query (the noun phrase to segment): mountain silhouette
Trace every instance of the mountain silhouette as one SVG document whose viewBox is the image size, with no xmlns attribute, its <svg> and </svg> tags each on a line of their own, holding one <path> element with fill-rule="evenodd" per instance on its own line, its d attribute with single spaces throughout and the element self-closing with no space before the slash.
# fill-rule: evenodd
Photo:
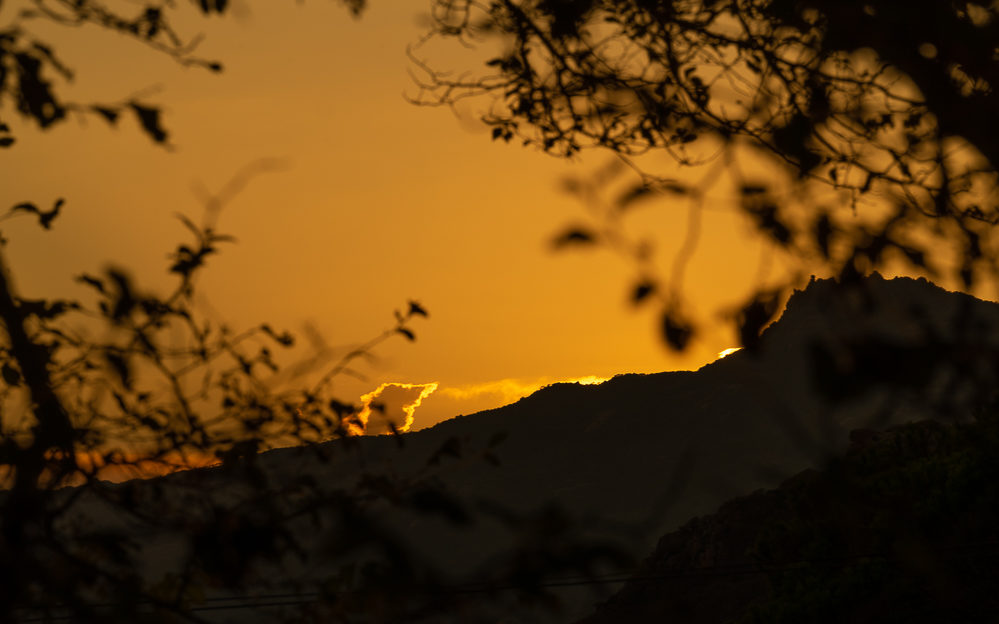
<svg viewBox="0 0 999 624">
<path fill-rule="evenodd" d="M 957 425 L 927 420 L 856 437 L 848 452 L 820 470 L 807 469 L 772 490 L 760 491 L 725 503 L 715 513 L 692 520 L 661 538 L 655 549 L 625 586 L 579 624 L 643 623 L 712 624 L 720 622 L 908 622 L 994 622 L 999 603 L 996 592 L 999 576 L 999 464 L 994 460 L 999 443 L 999 419 L 993 417 L 979 422 Z"/>
<path fill-rule="evenodd" d="M 318 483 L 326 492 L 358 484 L 414 483 L 414 475 L 438 489 L 420 501 L 437 513 L 385 505 L 375 508 L 380 524 L 399 537 L 399 546 L 433 569 L 444 584 L 460 585 L 523 577 L 539 544 L 567 556 L 592 547 L 595 575 L 608 574 L 652 552 L 661 537 L 694 517 L 712 514 L 726 501 L 777 486 L 800 471 L 822 467 L 849 448 L 851 435 L 929 418 L 962 421 L 987 402 L 997 376 L 993 350 L 999 343 L 999 305 L 944 290 L 925 281 L 874 276 L 848 283 L 817 279 L 790 297 L 783 315 L 763 332 L 756 348 L 735 353 L 695 371 L 619 375 L 600 385 L 554 384 L 508 406 L 459 417 L 399 437 L 381 436 L 332 441 L 312 448 L 276 449 L 254 457 L 253 469 L 259 483 L 283 492 L 290 483 Z M 238 507 L 255 489 L 234 483 L 225 468 L 213 468 L 177 474 L 130 487 L 171 492 L 172 507 L 160 514 L 218 514 Z M 140 547 L 147 580 L 179 575 L 192 543 L 181 532 L 147 536 Z M 595 600 L 587 589 L 561 591 L 562 610 L 537 616 L 517 614 L 509 621 L 571 621 L 591 612 Z M 313 564 L 283 564 L 258 576 L 287 578 L 289 585 L 301 586 L 332 571 L 343 561 L 319 561 Z M 298 519 L 289 527 L 309 549 L 321 550 L 323 530 L 335 520 L 318 516 Z M 78 524 L 95 527 L 103 521 L 127 525 L 108 504 L 84 496 Z M 524 533 L 554 523 L 556 527 L 532 542 Z"/>
</svg>

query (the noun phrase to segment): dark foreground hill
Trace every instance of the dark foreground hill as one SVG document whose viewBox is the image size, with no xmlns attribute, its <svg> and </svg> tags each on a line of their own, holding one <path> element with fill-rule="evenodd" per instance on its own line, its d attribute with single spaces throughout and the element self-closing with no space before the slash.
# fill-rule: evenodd
<svg viewBox="0 0 999 624">
<path fill-rule="evenodd" d="M 774 490 L 762 491 L 725 503 L 716 513 L 690 521 L 662 538 L 637 575 L 581 624 L 673 622 L 679 624 L 734 622 L 798 623 L 803 622 L 873 623 L 996 622 L 999 603 L 999 418 L 966 425 L 949 425 L 930 420 L 855 436 L 852 449 L 823 469 L 803 471 Z"/>
<path fill-rule="evenodd" d="M 604 594 L 592 596 L 593 580 L 621 571 L 650 552 L 660 537 L 693 517 L 709 514 L 730 499 L 775 486 L 802 470 L 819 467 L 848 448 L 850 430 L 880 428 L 917 420 L 968 421 L 987 404 L 997 376 L 994 350 L 999 344 L 999 307 L 919 281 L 874 277 L 849 285 L 819 280 L 793 295 L 782 318 L 765 331 L 755 351 L 741 351 L 696 371 L 620 376 L 598 386 L 555 384 L 507 407 L 457 418 L 411 434 L 335 441 L 317 447 L 274 450 L 225 467 L 108 489 L 117 497 L 142 501 L 145 516 L 171 517 L 174 531 L 145 532 L 127 546 L 142 563 L 141 579 L 162 586 L 167 595 L 205 600 L 203 593 L 182 594 L 207 578 L 220 587 L 251 587 L 255 593 L 327 595 L 331 588 L 357 587 L 366 573 L 384 588 L 397 581 L 399 602 L 415 576 L 431 579 L 433 587 L 446 588 L 425 605 L 428 621 L 441 621 L 442 610 L 454 621 L 567 621 L 584 616 Z M 114 529 L 125 534 L 142 524 L 103 501 L 86 499 L 83 511 L 66 518 L 66 531 Z M 212 610 L 215 620 L 271 617 L 273 610 Z M 268 564 L 249 568 L 242 563 L 252 555 L 262 555 Z M 528 606 L 519 601 L 524 595 L 537 599 Z"/>
</svg>

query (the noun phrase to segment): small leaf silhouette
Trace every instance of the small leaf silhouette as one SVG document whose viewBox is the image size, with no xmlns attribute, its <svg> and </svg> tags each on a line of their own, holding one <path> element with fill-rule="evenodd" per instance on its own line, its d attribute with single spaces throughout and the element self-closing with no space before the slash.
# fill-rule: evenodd
<svg viewBox="0 0 999 624">
<path fill-rule="evenodd" d="M 927 269 L 925 254 L 923 251 L 915 248 L 902 245 L 898 245 L 898 248 L 914 266 L 921 269 Z"/>
<path fill-rule="evenodd" d="M 823 213 L 817 220 L 815 224 L 813 233 L 817 245 L 824 259 L 830 259 L 830 242 L 834 229 L 828 214 Z"/>
<path fill-rule="evenodd" d="M 396 328 L 396 332 L 401 334 L 411 341 L 415 341 L 416 338 L 414 333 L 410 330 L 406 328 L 402 327 Z"/>
<path fill-rule="evenodd" d="M 290 333 L 286 331 L 279 334 L 273 330 L 273 329 L 269 324 L 265 323 L 260 326 L 261 330 L 278 343 L 283 346 L 288 347 L 293 346 L 294 342 L 294 338 Z"/>
<path fill-rule="evenodd" d="M 165 143 L 167 139 L 167 133 L 161 125 L 161 113 L 160 109 L 144 106 L 133 102 L 129 105 L 135 113 L 144 131 L 157 143 Z"/>
<path fill-rule="evenodd" d="M 356 413 L 358 410 L 357 406 L 339 401 L 335 399 L 331 399 L 328 404 L 330 408 L 338 417 L 343 418 L 346 416 Z"/>
<path fill-rule="evenodd" d="M 772 320 L 779 310 L 781 290 L 760 292 L 754 295 L 738 314 L 738 321 L 741 344 L 749 350 L 754 350 L 758 348 L 759 344 L 760 333 L 764 326 Z"/>
<path fill-rule="evenodd" d="M 105 293 L 104 283 L 98 278 L 96 278 L 87 274 L 80 274 L 74 280 L 88 285 L 95 289 L 101 293 Z"/>
<path fill-rule="evenodd" d="M 639 283 L 633 289 L 631 297 L 631 303 L 634 305 L 639 305 L 655 292 L 657 286 L 652 282 L 647 280 Z"/>
<path fill-rule="evenodd" d="M 574 245 L 583 245 L 595 243 L 596 239 L 595 235 L 586 228 L 578 227 L 572 227 L 556 237 L 553 241 L 553 245 L 556 249 Z"/>
<path fill-rule="evenodd" d="M 417 316 L 428 317 L 429 315 L 425 308 L 423 308 L 418 302 L 410 300 L 409 303 L 409 315 L 413 316 L 415 315 Z"/>
<path fill-rule="evenodd" d="M 131 368 L 127 360 L 119 353 L 113 351 L 109 351 L 105 353 L 105 358 L 112 369 L 115 373 L 125 389 L 131 389 L 132 385 L 131 381 L 132 379 Z"/>
<path fill-rule="evenodd" d="M 52 221 L 58 216 L 62 206 L 66 201 L 60 197 L 55 203 L 52 209 L 48 211 L 42 211 L 34 204 L 30 202 L 25 202 L 15 205 L 10 212 L 15 212 L 19 211 L 28 212 L 34 214 L 38 217 L 39 223 L 43 228 L 47 230 L 51 229 Z"/>
<path fill-rule="evenodd" d="M 206 14 L 210 14 L 214 12 L 221 14 L 225 11 L 228 5 L 228 0 L 197 0 L 202 11 Z"/>
<path fill-rule="evenodd" d="M 694 334 L 694 327 L 673 311 L 668 310 L 663 313 L 661 329 L 663 337 L 668 345 L 676 351 L 681 352 L 686 348 Z"/>
<path fill-rule="evenodd" d="M 40 210 L 33 203 L 29 202 L 23 202 L 12 207 L 11 212 L 21 211 L 28 212 L 38 215 L 40 215 Z"/>
<path fill-rule="evenodd" d="M 0 374 L 5 382 L 10 386 L 18 387 L 21 383 L 21 373 L 9 363 L 4 363 L 0 370 Z"/>
<path fill-rule="evenodd" d="M 653 193 L 653 189 L 647 184 L 643 182 L 635 185 L 623 192 L 617 199 L 616 204 L 619 209 L 624 209 L 630 206 L 639 200 L 648 197 Z"/>
</svg>

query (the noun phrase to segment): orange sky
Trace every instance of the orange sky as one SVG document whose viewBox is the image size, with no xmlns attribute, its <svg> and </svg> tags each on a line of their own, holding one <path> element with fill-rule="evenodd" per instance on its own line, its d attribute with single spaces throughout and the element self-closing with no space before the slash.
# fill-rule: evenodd
<svg viewBox="0 0 999 624">
<path fill-rule="evenodd" d="M 286 170 L 259 176 L 222 214 L 219 227 L 240 241 L 212 259 L 200 285 L 212 312 L 241 328 L 263 321 L 295 331 L 312 321 L 330 345 L 350 347 L 391 326 L 393 310 L 416 298 L 431 312 L 430 320 L 414 323 L 418 341 L 395 340 L 378 348 L 379 361 L 366 366 L 367 381 L 338 379 L 337 392 L 350 401 L 386 382 L 439 385 L 414 413 L 414 429 L 451 416 L 505 404 L 552 381 L 698 367 L 735 342 L 730 329 L 706 337 L 682 357 L 671 355 L 659 342 L 653 310 L 634 311 L 626 301 L 634 270 L 605 250 L 552 253 L 549 242 L 560 229 L 585 217 L 585 206 L 559 189 L 565 174 L 585 175 L 606 158 L 593 153 L 576 162 L 561 161 L 512 144 L 493 143 L 472 117 L 479 104 L 466 108 L 460 121 L 451 110 L 414 107 L 402 95 L 413 90 L 404 49 L 421 32 L 417 18 L 422 3 L 375 1 L 358 21 L 336 3 L 236 2 L 233 15 L 196 22 L 206 36 L 201 53 L 221 59 L 227 68 L 221 75 L 185 68 L 122 38 L 93 30 L 37 25 L 79 74 L 70 92 L 80 100 L 116 100 L 150 87 L 156 91 L 145 99 L 163 104 L 174 150 L 156 147 L 126 118 L 113 130 L 95 118 L 72 120 L 45 134 L 19 125 L 17 147 L 0 152 L 5 181 L 0 196 L 5 205 L 31 200 L 45 206 L 61 195 L 68 201 L 52 232 L 42 232 L 26 219 L 3 224 L 16 283 L 26 296 L 87 295 L 71 277 L 113 263 L 132 267 L 142 281 L 167 287 L 166 254 L 186 233 L 173 214 L 200 215 L 195 185 L 217 190 L 242 166 L 262 157 L 286 159 Z M 761 254 L 746 225 L 721 203 L 709 203 L 701 245 L 686 278 L 686 290 L 702 312 L 735 301 L 749 291 Z M 681 238 L 685 206 L 659 199 L 639 212 L 629 227 L 655 237 L 668 258 Z M 4 3 L 0 21 L 9 20 L 17 5 Z"/>
</svg>

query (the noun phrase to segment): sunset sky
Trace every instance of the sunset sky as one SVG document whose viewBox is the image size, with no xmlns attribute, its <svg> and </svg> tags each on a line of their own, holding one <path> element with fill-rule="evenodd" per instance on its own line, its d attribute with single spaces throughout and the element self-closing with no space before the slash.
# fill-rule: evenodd
<svg viewBox="0 0 999 624">
<path fill-rule="evenodd" d="M 508 403 L 548 383 L 581 379 L 593 382 L 620 373 L 697 368 L 737 343 L 729 326 L 706 336 L 682 357 L 669 353 L 659 340 L 654 310 L 635 310 L 627 300 L 635 269 L 605 249 L 552 252 L 550 240 L 569 224 L 586 220 L 586 206 L 561 189 L 565 175 L 584 176 L 608 158 L 594 152 L 570 163 L 512 144 L 495 143 L 474 118 L 485 102 L 471 102 L 459 111 L 412 106 L 402 95 L 416 93 L 404 49 L 421 34 L 419 2 L 375 1 L 358 21 L 336 2 L 243 2 L 225 18 L 199 19 L 186 32 L 204 32 L 201 54 L 224 62 L 222 74 L 184 67 L 133 42 L 95 29 L 70 29 L 39 22 L 35 26 L 78 73 L 67 93 L 80 101 L 114 101 L 133 97 L 163 105 L 172 150 L 153 145 L 130 118 L 111 129 L 97 117 L 73 118 L 48 133 L 18 124 L 18 146 L 0 153 L 4 175 L 2 202 L 68 200 L 51 233 L 24 219 L 2 224 L 16 284 L 26 296 L 90 296 L 71 277 L 112 264 L 131 267 L 141 282 L 167 289 L 166 255 L 186 234 L 174 213 L 201 216 L 198 187 L 216 191 L 241 168 L 261 158 L 282 160 L 283 170 L 261 174 L 223 211 L 218 228 L 240 241 L 212 259 L 200 285 L 205 309 L 241 329 L 263 321 L 297 332 L 311 322 L 328 343 L 345 351 L 391 325 L 393 312 L 414 298 L 430 311 L 430 318 L 413 323 L 418 341 L 393 340 L 377 348 L 378 360 L 364 365 L 365 380 L 337 379 L 337 394 L 351 401 L 387 382 L 419 386 L 389 388 L 398 403 L 416 400 L 428 383 L 438 385 L 414 412 L 414 429 L 452 416 Z M 760 243 L 748 236 L 750 226 L 726 207 L 732 195 L 722 187 L 704 215 L 703 237 L 686 279 L 686 290 L 701 315 L 748 294 L 759 265 Z M 681 238 L 686 207 L 664 198 L 641 208 L 630 225 L 635 235 L 656 238 L 664 268 Z M 17 7 L 4 3 L 0 20 L 9 20 Z"/>
</svg>

